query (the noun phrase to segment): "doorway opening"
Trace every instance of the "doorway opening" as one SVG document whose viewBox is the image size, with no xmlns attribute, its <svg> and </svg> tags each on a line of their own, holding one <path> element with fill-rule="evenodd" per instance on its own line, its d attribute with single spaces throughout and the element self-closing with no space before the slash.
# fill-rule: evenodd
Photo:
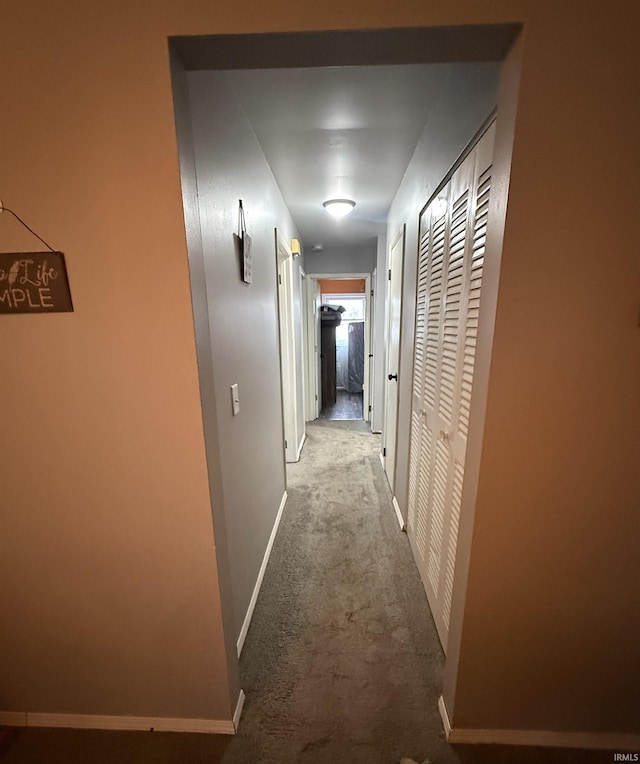
<svg viewBox="0 0 640 764">
<path fill-rule="evenodd" d="M 318 416 L 322 419 L 349 420 L 362 420 L 369 421 L 371 408 L 370 397 L 370 364 L 371 332 L 370 309 L 370 278 L 368 274 L 346 276 L 337 274 L 333 275 L 316 276 L 319 293 L 320 350 L 318 359 L 320 367 L 320 410 Z"/>
<path fill-rule="evenodd" d="M 365 358 L 364 350 L 365 298 L 356 293 L 343 295 L 339 294 L 323 293 L 321 320 L 323 383 L 323 406 L 319 417 L 330 419 L 362 419 Z M 328 384 L 329 368 L 331 368 L 332 384 Z M 334 339 L 325 341 L 326 334 Z M 327 322 L 325 317 L 331 317 L 331 323 Z M 361 280 L 362 289 L 364 292 L 364 280 Z M 339 324 L 333 317 L 339 317 Z"/>
<path fill-rule="evenodd" d="M 235 37 L 175 41 L 185 69 L 176 76 L 185 125 L 178 127 L 193 290 L 203 291 L 195 276 L 203 272 L 207 291 L 201 303 L 193 297 L 200 368 L 214 370 L 216 420 L 207 432 L 213 434 L 212 459 L 224 444 L 220 470 L 224 501 L 220 526 L 229 558 L 225 608 L 232 612 L 231 636 L 246 635 L 269 556 L 287 498 L 286 462 L 296 461 L 304 442 L 305 421 L 322 418 L 323 393 L 332 387 L 322 376 L 321 309 L 340 313 L 335 328 L 335 393 L 349 391 L 349 332 L 363 332 L 362 401 L 358 418 L 369 420 L 372 388 L 379 388 L 373 406 L 383 424 L 384 466 L 392 490 L 405 510 L 407 496 L 412 353 L 400 353 L 400 343 L 412 351 L 419 212 L 431 190 L 439 184 L 495 103 L 499 64 L 515 32 L 503 29 L 502 47 L 491 42 L 483 56 L 454 40 L 454 50 L 466 50 L 462 62 L 454 56 L 431 68 L 422 56 L 431 48 L 422 41 L 408 59 L 401 31 L 392 34 L 397 46 L 383 47 L 377 34 L 353 33 L 372 47 L 358 60 L 357 46 L 343 45 L 336 57 L 309 60 L 299 47 L 295 56 L 276 34 L 277 54 L 270 62 L 259 61 L 258 48 Z M 238 265 L 231 246 L 238 199 L 244 199 L 253 257 L 253 281 L 249 286 L 238 278 Z M 327 224 L 322 207 L 326 198 L 355 197 L 355 209 L 347 220 Z M 340 292 L 334 284 L 323 295 L 319 279 L 344 280 L 365 279 L 363 320 L 359 285 Z M 294 260 L 285 246 L 273 257 L 273 229 L 287 242 L 302 242 L 302 255 Z M 229 412 L 229 388 L 240 384 L 240 416 Z M 376 317 L 370 315 L 371 278 L 377 270 Z M 339 356 L 346 345 L 347 373 L 338 378 Z M 288 292 L 287 302 L 278 303 L 278 275 Z M 323 33 L 312 50 L 331 50 Z M 376 377 L 371 386 L 371 346 L 376 360 Z M 284 409 L 287 398 L 296 414 L 288 420 Z M 332 548 L 338 554 L 341 540 L 335 535 Z M 345 321 L 347 340 L 336 330 Z M 284 374 L 281 356 L 287 361 L 290 375 Z M 345 44 L 350 34 L 335 39 Z"/>
</svg>

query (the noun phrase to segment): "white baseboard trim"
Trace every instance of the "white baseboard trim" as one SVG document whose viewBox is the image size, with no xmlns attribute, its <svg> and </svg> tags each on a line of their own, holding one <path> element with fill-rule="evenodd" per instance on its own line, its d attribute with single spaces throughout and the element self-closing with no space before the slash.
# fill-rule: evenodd
<svg viewBox="0 0 640 764">
<path fill-rule="evenodd" d="M 438 700 L 438 708 L 442 721 L 446 739 L 449 741 L 450 736 L 452 729 L 450 721 L 444 700 L 443 696 L 440 696 Z"/>
<path fill-rule="evenodd" d="M 520 730 L 452 728 L 443 698 L 440 696 L 438 703 L 447 741 L 451 744 L 481 744 L 514 745 L 605 750 L 640 752 L 640 735 L 621 733 L 576 732 L 534 730 Z"/>
<path fill-rule="evenodd" d="M 275 539 L 287 499 L 287 492 L 285 491 L 282 498 L 266 549 L 249 605 L 246 613 L 240 633 L 237 640 L 237 655 L 240 656 L 255 607 L 263 579 L 266 568 Z"/>
<path fill-rule="evenodd" d="M 384 460 L 384 456 L 383 458 L 382 452 L 379 452 L 379 456 L 381 465 L 384 472 L 385 467 Z"/>
<path fill-rule="evenodd" d="M 296 455 L 296 462 L 300 460 L 301 453 L 307 437 L 306 432 L 305 432 L 298 447 Z"/>
<path fill-rule="evenodd" d="M 153 717 L 66 714 L 50 713 L 27 713 L 0 712 L 0 723 L 7 726 L 113 730 L 130 731 L 154 731 L 222 734 L 235 734 L 236 730 L 233 720 L 192 719 Z"/>
<path fill-rule="evenodd" d="M 399 506 L 395 496 L 393 496 L 392 501 L 400 526 L 401 531 L 405 531 L 406 525 Z"/>
<path fill-rule="evenodd" d="M 240 721 L 246 698 L 244 691 L 240 689 L 239 695 L 235 710 L 233 716 L 233 724 L 235 732 L 237 733 Z"/>
</svg>

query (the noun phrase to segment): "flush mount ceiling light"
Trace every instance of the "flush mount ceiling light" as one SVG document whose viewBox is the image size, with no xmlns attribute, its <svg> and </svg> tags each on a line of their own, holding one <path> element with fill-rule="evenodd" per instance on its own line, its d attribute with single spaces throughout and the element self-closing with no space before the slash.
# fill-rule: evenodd
<svg viewBox="0 0 640 764">
<path fill-rule="evenodd" d="M 355 205 L 354 201 L 347 199 L 332 199 L 324 202 L 323 206 L 330 215 L 336 218 L 341 218 L 351 213 Z"/>
</svg>

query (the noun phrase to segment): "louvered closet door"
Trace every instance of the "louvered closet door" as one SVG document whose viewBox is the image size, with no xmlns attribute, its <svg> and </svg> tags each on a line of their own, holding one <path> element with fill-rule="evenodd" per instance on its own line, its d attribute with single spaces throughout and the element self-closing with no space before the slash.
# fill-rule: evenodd
<svg viewBox="0 0 640 764">
<path fill-rule="evenodd" d="M 440 193 L 437 201 L 426 210 L 420 221 L 420 249 L 418 273 L 411 440 L 411 454 L 421 454 L 422 458 L 410 459 L 408 532 L 423 580 L 432 599 L 433 589 L 426 574 L 428 565 L 433 559 L 429 552 L 434 533 L 433 516 L 429 509 L 433 502 L 433 456 L 435 447 L 434 428 L 434 415 L 437 397 L 435 377 L 439 363 L 445 248 L 448 203 L 450 183 Z"/>
<path fill-rule="evenodd" d="M 408 534 L 443 646 L 446 651 L 449 627 L 472 387 L 482 275 L 494 131 L 492 126 L 456 171 L 449 182 L 421 216 L 420 222 L 414 367 L 409 474 Z"/>
</svg>

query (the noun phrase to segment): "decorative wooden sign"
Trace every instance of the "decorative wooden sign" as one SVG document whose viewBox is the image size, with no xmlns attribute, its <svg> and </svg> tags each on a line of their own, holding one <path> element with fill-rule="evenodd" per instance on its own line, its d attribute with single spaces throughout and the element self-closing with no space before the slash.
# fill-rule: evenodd
<svg viewBox="0 0 640 764">
<path fill-rule="evenodd" d="M 252 284 L 252 257 L 251 252 L 252 240 L 250 235 L 244 230 L 241 241 L 242 243 L 243 271 L 243 281 L 248 284 Z"/>
<path fill-rule="evenodd" d="M 242 278 L 245 283 L 252 284 L 252 256 L 251 249 L 252 241 L 251 236 L 247 233 L 244 209 L 242 200 L 239 200 L 239 222 L 240 234 L 239 232 L 241 260 Z"/>
<path fill-rule="evenodd" d="M 0 253 L 0 314 L 72 312 L 73 308 L 63 252 L 45 252 Z"/>
</svg>

